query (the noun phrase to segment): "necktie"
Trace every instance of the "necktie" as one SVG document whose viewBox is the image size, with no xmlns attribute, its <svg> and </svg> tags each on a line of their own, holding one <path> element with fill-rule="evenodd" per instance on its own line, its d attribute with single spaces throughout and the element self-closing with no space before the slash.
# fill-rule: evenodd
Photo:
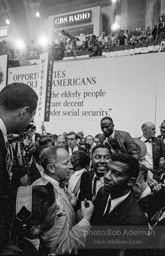
<svg viewBox="0 0 165 256">
<path fill-rule="evenodd" d="M 107 217 L 109 215 L 111 204 L 111 198 L 109 198 L 108 203 L 108 204 L 105 214 L 104 212 L 104 217 Z"/>
<path fill-rule="evenodd" d="M 100 178 L 96 176 L 94 179 L 93 186 L 93 191 L 92 189 L 93 196 L 96 196 L 96 188 L 97 182 Z"/>
</svg>

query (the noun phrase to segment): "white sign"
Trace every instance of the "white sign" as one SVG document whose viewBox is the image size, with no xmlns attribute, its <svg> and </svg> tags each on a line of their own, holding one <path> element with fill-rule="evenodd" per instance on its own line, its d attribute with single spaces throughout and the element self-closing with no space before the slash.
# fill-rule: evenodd
<svg viewBox="0 0 165 256">
<path fill-rule="evenodd" d="M 39 99 L 38 104 L 38 109 L 36 117 L 39 120 L 44 121 L 45 104 L 46 94 L 47 75 L 48 71 L 48 53 L 44 53 L 40 55 L 39 70 L 39 75 L 38 92 Z"/>
<path fill-rule="evenodd" d="M 71 25 L 77 23 L 79 23 L 90 22 L 92 17 L 92 11 L 90 10 L 88 11 L 80 12 L 67 15 L 58 17 L 57 16 L 54 20 L 55 27 L 67 25 Z"/>
<path fill-rule="evenodd" d="M 0 89 L 1 91 L 6 84 L 7 78 L 7 55 L 4 55 L 0 56 Z"/>
<path fill-rule="evenodd" d="M 38 91 L 39 85 L 38 86 L 39 76 L 39 72 L 38 74 L 39 66 L 37 65 L 30 65 L 32 66 L 17 67 L 13 68 L 9 68 L 8 73 L 8 84 L 15 82 L 21 82 L 27 84 L 34 89 L 34 90 L 38 95 Z"/>
<path fill-rule="evenodd" d="M 68 132 L 72 130 L 77 132 L 82 130 L 86 135 L 90 134 L 94 135 L 101 132 L 100 125 L 101 118 L 107 115 L 113 117 L 116 129 L 129 131 L 133 137 L 137 137 L 141 135 L 141 125 L 146 121 L 154 122 L 159 127 L 161 121 L 165 119 L 164 110 L 164 105 L 165 85 L 164 87 L 165 75 L 164 69 L 165 63 L 165 53 L 156 54 L 146 54 L 134 56 L 113 58 L 94 58 L 71 61 L 58 61 L 54 63 L 53 80 L 52 84 L 51 111 L 50 122 L 45 123 L 46 131 L 53 133 L 60 134 L 65 131 Z M 21 68 L 21 67 L 9 69 L 9 82 L 22 81 L 27 83 L 31 86 L 39 93 L 39 84 L 38 79 L 39 65 L 33 65 L 33 66 Z M 39 132 L 42 123 L 39 119 L 36 124 Z M 40 114 L 44 116 L 44 111 Z M 159 128 L 157 131 L 159 135 Z"/>
</svg>

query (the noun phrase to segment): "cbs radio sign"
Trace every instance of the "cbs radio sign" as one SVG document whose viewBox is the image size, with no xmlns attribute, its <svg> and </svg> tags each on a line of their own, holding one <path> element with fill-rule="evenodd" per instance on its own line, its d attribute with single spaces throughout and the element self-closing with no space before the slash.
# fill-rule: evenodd
<svg viewBox="0 0 165 256">
<path fill-rule="evenodd" d="M 90 22 L 92 17 L 92 11 L 90 10 L 88 11 L 87 11 L 71 14 L 63 16 L 57 17 L 54 19 L 54 23 L 55 27 L 61 27 L 59 26 L 63 27 L 69 25 L 76 24 L 74 23 L 79 23 Z"/>
</svg>

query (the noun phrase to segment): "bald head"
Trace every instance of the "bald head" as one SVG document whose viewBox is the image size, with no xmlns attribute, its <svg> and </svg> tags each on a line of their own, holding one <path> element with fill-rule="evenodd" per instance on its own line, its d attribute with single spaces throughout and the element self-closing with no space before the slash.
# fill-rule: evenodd
<svg viewBox="0 0 165 256">
<path fill-rule="evenodd" d="M 155 137 L 155 131 L 156 133 L 155 129 L 155 125 L 154 124 L 150 122 L 147 122 L 143 124 L 141 128 L 142 128 L 143 134 L 143 136 L 147 139 L 154 137 Z"/>
</svg>

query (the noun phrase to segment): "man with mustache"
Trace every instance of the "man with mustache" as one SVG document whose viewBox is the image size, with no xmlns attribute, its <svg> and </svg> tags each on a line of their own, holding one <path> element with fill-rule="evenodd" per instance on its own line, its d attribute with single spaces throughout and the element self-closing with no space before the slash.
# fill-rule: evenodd
<svg viewBox="0 0 165 256">
<path fill-rule="evenodd" d="M 142 225 L 146 224 L 146 219 L 145 215 L 140 207 L 137 202 L 132 191 L 132 187 L 135 182 L 140 170 L 139 163 L 137 159 L 130 155 L 122 153 L 118 153 L 111 156 L 112 161 L 108 165 L 109 169 L 106 172 L 104 176 L 104 186 L 100 189 L 95 201 L 95 205 L 92 220 L 92 224 L 97 226 L 101 225 L 106 226 L 123 226 L 123 225 L 127 226 Z"/>
</svg>

